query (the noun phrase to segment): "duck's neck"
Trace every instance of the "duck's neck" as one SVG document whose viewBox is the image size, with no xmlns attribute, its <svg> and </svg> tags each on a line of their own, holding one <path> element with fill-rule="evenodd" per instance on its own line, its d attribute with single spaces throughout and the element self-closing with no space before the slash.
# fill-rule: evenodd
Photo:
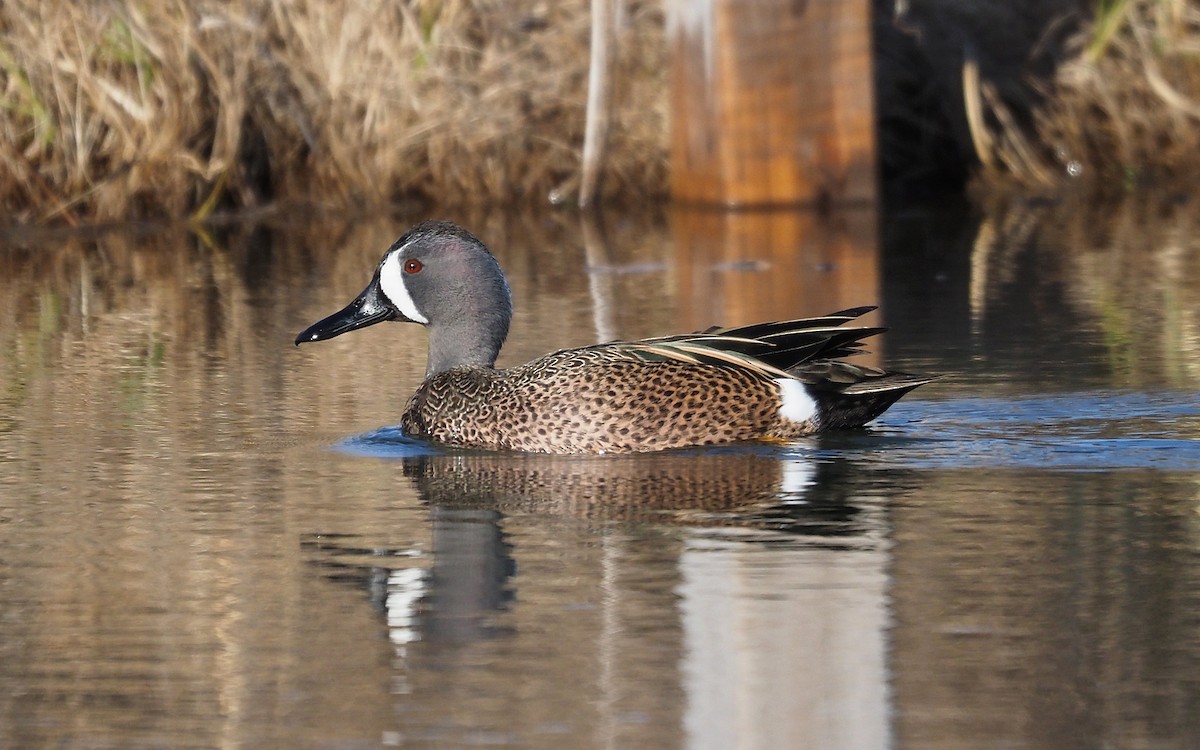
<svg viewBox="0 0 1200 750">
<path fill-rule="evenodd" d="M 512 293 L 495 259 L 480 244 L 478 252 L 458 255 L 456 260 L 465 266 L 448 275 L 456 281 L 441 292 L 437 314 L 429 314 L 427 379 L 452 368 L 464 366 L 493 367 L 508 332 L 512 316 Z"/>
<path fill-rule="evenodd" d="M 428 359 L 426 379 L 452 368 L 466 366 L 493 367 L 508 332 L 509 318 L 500 311 L 490 312 L 483 314 L 460 316 L 448 321 L 428 325 Z"/>
</svg>

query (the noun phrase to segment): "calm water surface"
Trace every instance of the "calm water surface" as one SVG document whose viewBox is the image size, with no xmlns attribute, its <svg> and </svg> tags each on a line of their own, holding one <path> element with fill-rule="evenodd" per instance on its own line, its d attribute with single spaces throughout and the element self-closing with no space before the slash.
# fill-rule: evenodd
<svg viewBox="0 0 1200 750">
<path fill-rule="evenodd" d="M 503 746 L 553 748 L 1200 748 L 1200 251 L 1196 205 L 1152 202 L 1093 213 L 1066 206 L 1025 207 L 996 218 L 912 211 L 877 224 L 876 217 L 675 215 L 581 227 L 571 213 L 518 220 L 460 216 L 491 243 L 511 277 L 518 313 L 502 365 L 566 345 L 805 315 L 876 301 L 891 332 L 877 340 L 870 362 L 948 376 L 905 399 L 872 428 L 790 444 L 626 457 L 549 457 L 440 452 L 406 439 L 392 426 L 424 369 L 424 335 L 416 326 L 384 325 L 297 350 L 294 333 L 353 297 L 404 222 L 388 218 L 340 228 L 325 220 L 194 233 L 163 228 L 88 236 L 5 237 L 0 245 L 0 748 L 331 748 Z"/>
</svg>

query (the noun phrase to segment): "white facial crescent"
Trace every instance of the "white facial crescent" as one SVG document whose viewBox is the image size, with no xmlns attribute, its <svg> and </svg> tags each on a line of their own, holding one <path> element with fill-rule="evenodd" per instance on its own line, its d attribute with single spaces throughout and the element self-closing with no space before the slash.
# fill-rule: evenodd
<svg viewBox="0 0 1200 750">
<path fill-rule="evenodd" d="M 428 320 L 418 309 L 405 285 L 404 272 L 401 265 L 401 257 L 404 247 L 388 255 L 380 269 L 380 287 L 383 293 L 401 312 L 407 318 L 422 324 L 428 324 Z"/>
</svg>

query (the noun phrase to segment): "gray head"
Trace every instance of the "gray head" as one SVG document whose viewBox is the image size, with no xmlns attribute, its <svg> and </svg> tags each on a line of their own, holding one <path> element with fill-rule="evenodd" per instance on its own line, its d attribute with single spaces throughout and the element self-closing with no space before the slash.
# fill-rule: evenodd
<svg viewBox="0 0 1200 750">
<path fill-rule="evenodd" d="M 327 339 L 385 320 L 420 323 L 429 330 L 429 360 L 425 377 L 462 365 L 493 366 L 507 334 L 512 314 L 511 292 L 496 260 L 478 238 L 451 222 L 431 222 L 417 224 L 392 244 L 384 255 L 366 289 L 344 309 L 310 326 L 296 338 L 296 344 Z"/>
</svg>

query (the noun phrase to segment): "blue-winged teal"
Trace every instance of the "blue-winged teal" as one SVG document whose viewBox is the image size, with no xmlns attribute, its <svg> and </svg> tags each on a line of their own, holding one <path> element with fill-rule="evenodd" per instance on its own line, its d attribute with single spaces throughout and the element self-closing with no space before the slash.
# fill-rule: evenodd
<svg viewBox="0 0 1200 750">
<path fill-rule="evenodd" d="M 425 378 L 406 406 L 400 422 L 406 434 L 451 446 L 557 453 L 633 452 L 745 441 L 785 440 L 833 428 L 858 427 L 878 416 L 908 391 L 932 379 L 834 361 L 860 351 L 861 340 L 885 329 L 839 326 L 875 308 L 854 308 L 818 318 L 760 324 L 629 342 L 613 342 L 554 352 L 515 368 L 497 369 L 493 366 L 509 329 L 512 310 L 510 290 L 497 261 L 478 238 L 450 222 L 425 222 L 410 229 L 387 250 L 366 289 L 347 307 L 300 332 L 295 343 L 323 340 L 385 320 L 421 323 L 428 328 L 428 365 Z"/>
</svg>

